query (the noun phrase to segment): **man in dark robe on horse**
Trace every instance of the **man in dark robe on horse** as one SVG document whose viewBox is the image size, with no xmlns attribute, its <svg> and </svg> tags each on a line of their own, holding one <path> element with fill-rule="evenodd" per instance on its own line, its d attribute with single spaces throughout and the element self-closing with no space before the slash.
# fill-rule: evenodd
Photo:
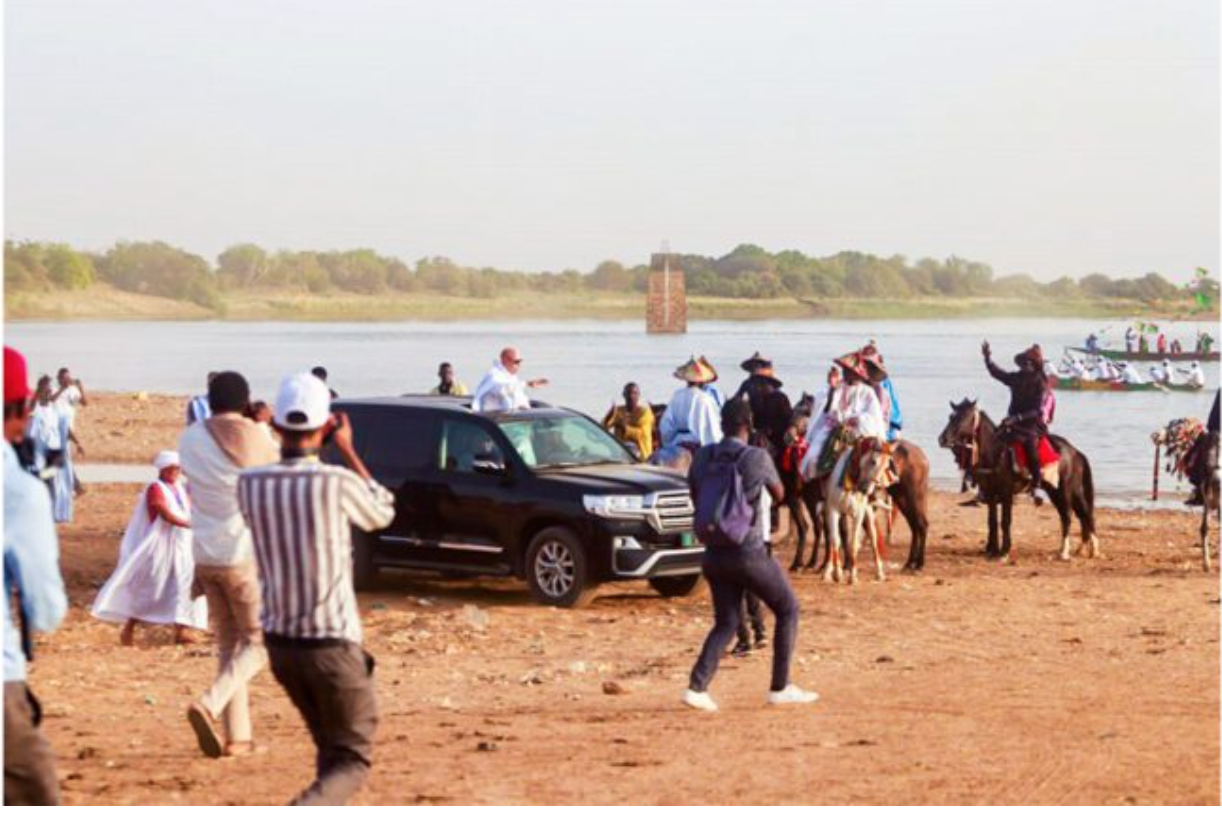
<svg viewBox="0 0 1222 814">
<path fill-rule="evenodd" d="M 1049 389 L 1047 377 L 1044 371 L 1044 360 L 1039 345 L 1035 345 L 1013 357 L 1018 371 L 1005 371 L 992 361 L 990 344 L 986 341 L 982 343 L 982 355 L 990 375 L 1009 388 L 1011 396 L 1006 418 L 1001 425 L 1002 438 L 1008 443 L 1016 441 L 1021 443 L 1026 457 L 1031 479 L 1030 491 L 1033 496 L 1042 484 L 1040 453 L 1041 440 L 1049 433 L 1044 417 L 1047 406 L 1046 394 Z"/>
<path fill-rule="evenodd" d="M 1188 454 L 1188 459 L 1185 463 L 1185 469 L 1193 489 L 1192 495 L 1185 503 L 1190 506 L 1200 506 L 1204 503 L 1203 488 L 1209 477 L 1209 446 L 1219 444 L 1219 429 L 1220 419 L 1219 412 L 1221 391 L 1215 393 L 1215 399 L 1205 426 L 1205 431 L 1197 438 Z"/>
<path fill-rule="evenodd" d="M 762 441 L 766 438 L 768 451 L 776 458 L 785 444 L 785 434 L 793 417 L 793 409 L 789 398 L 782 392 L 783 384 L 774 374 L 772 362 L 763 358 L 757 351 L 750 359 L 744 361 L 740 366 L 750 374 L 735 394 L 736 398 L 746 397 L 750 403 L 756 432 Z M 765 446 L 757 441 L 756 445 Z"/>
</svg>

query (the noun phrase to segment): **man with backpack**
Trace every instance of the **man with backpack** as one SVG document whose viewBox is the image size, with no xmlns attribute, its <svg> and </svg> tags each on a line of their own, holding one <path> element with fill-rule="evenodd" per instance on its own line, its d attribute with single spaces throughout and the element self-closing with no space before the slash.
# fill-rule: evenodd
<svg viewBox="0 0 1222 814">
<path fill-rule="evenodd" d="M 779 564 L 767 553 L 768 513 L 765 495 L 777 502 L 783 498 L 783 489 L 773 461 L 764 450 L 747 445 L 752 423 L 749 401 L 735 397 L 721 410 L 723 440 L 699 449 L 689 470 L 689 483 L 696 508 L 696 534 L 706 548 L 701 568 L 710 586 L 716 619 L 693 670 L 683 702 L 690 707 L 711 712 L 718 708 L 707 691 L 724 650 L 736 634 L 746 591 L 756 594 L 777 617 L 769 704 L 812 703 L 819 696 L 789 683 L 789 670 L 797 632 L 799 604 Z"/>
</svg>

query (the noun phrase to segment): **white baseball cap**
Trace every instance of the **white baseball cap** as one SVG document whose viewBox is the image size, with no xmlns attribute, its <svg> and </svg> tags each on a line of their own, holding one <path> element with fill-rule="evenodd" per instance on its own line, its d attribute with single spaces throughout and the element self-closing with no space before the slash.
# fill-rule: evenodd
<svg viewBox="0 0 1222 814">
<path fill-rule="evenodd" d="M 274 423 L 279 427 L 290 430 L 313 431 L 325 425 L 330 416 L 330 393 L 326 384 L 309 372 L 302 372 L 291 376 L 283 380 L 276 398 L 274 412 Z"/>
</svg>

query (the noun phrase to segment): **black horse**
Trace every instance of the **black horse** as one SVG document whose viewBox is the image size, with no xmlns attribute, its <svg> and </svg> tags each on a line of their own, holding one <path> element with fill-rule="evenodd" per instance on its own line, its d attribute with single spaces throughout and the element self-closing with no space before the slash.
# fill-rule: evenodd
<svg viewBox="0 0 1222 814">
<path fill-rule="evenodd" d="M 999 436 L 999 429 L 974 400 L 965 399 L 957 404 L 951 403 L 951 416 L 939 439 L 939 445 L 953 452 L 957 461 L 964 465 L 980 488 L 988 507 L 989 528 L 986 555 L 990 557 L 1005 557 L 1011 552 L 1011 518 L 1014 496 L 1025 489 L 1029 482 L 1027 473 L 1016 467 L 1012 450 Z M 1089 546 L 1090 557 L 1101 556 L 1095 530 L 1093 477 L 1089 462 L 1085 455 L 1063 438 L 1051 434 L 1049 439 L 1059 456 L 1057 485 L 1053 486 L 1045 479 L 1043 489 L 1057 510 L 1061 525 L 1062 541 L 1059 556 L 1061 560 L 1070 560 L 1071 513 L 1077 517 L 1081 531 L 1081 543 L 1078 550 Z M 998 541 L 998 506 L 1001 510 L 1001 542 Z"/>
</svg>

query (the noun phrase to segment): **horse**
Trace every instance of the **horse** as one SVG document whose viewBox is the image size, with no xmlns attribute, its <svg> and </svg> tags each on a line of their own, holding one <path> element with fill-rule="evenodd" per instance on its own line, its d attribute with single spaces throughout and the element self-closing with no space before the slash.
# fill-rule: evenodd
<svg viewBox="0 0 1222 814">
<path fill-rule="evenodd" d="M 918 445 L 906 440 L 895 441 L 892 458 L 898 479 L 886 489 L 892 500 L 892 511 L 888 514 L 886 544 L 890 545 L 895 510 L 902 514 L 910 530 L 910 548 L 904 568 L 909 571 L 918 571 L 924 569 L 928 526 L 927 498 L 930 467 L 928 457 Z"/>
<path fill-rule="evenodd" d="M 998 437 L 999 429 L 974 400 L 963 399 L 958 405 L 951 401 L 951 415 L 939 438 L 939 445 L 955 454 L 957 461 L 965 460 L 988 505 L 988 540 L 985 551 L 987 557 L 996 558 L 1009 555 L 1012 547 L 1011 519 L 1014 496 L 1028 484 L 1028 475 L 1015 467 L 1013 451 Z M 1050 435 L 1049 440 L 1059 456 L 1056 486 L 1045 480 L 1042 487 L 1055 507 L 1060 520 L 1062 541 L 1058 557 L 1066 561 L 1070 559 L 1071 510 L 1078 520 L 1082 539 L 1076 553 L 1088 546 L 1090 557 L 1102 557 L 1095 527 L 1093 477 L 1088 458 L 1062 437 Z M 1000 504 L 1001 543 L 998 542 L 998 508 Z"/>
<path fill-rule="evenodd" d="M 855 584 L 857 579 L 857 561 L 863 528 L 872 547 L 877 578 L 881 582 L 886 578 L 876 527 L 875 508 L 878 504 L 879 493 L 887 480 L 894 477 L 891 467 L 892 445 L 874 438 L 867 438 L 857 443 L 856 475 L 851 484 L 846 481 L 845 472 L 852 464 L 854 451 L 851 447 L 842 453 L 828 480 L 825 510 L 825 531 L 829 552 L 823 571 L 824 581 L 842 581 L 846 570 L 848 584 Z M 844 563 L 843 570 L 841 564 L 842 547 Z"/>
<path fill-rule="evenodd" d="M 1218 512 L 1218 434 L 1207 430 L 1197 419 L 1181 418 L 1172 421 L 1165 427 L 1152 434 L 1151 438 L 1155 446 L 1155 457 L 1153 499 L 1158 500 L 1158 481 L 1160 452 L 1165 449 L 1166 471 L 1174 474 L 1179 478 L 1188 477 L 1198 491 L 1203 511 L 1200 530 L 1204 571 L 1211 571 L 1211 558 L 1208 542 L 1209 514 Z"/>
<path fill-rule="evenodd" d="M 910 548 L 904 568 L 909 571 L 918 571 L 924 568 L 928 526 L 927 498 L 929 477 L 929 461 L 923 450 L 912 441 L 900 440 L 895 443 L 892 459 L 898 479 L 886 489 L 892 500 L 891 511 L 887 514 L 884 551 L 890 546 L 895 512 L 902 514 L 910 530 Z M 814 523 L 812 549 L 809 561 L 805 567 L 815 570 L 823 525 L 814 519 L 821 517 L 826 495 L 826 481 L 822 479 L 800 483 L 795 489 L 796 496 L 804 503 Z M 814 397 L 804 392 L 794 411 L 794 425 L 802 418 L 808 419 L 813 408 Z M 805 552 L 804 537 L 800 535 L 790 571 L 801 569 Z M 825 562 L 830 549 L 825 537 Z M 801 513 L 790 507 L 791 516 L 797 516 Z M 787 485 L 787 506 L 789 497 L 789 489 Z"/>
<path fill-rule="evenodd" d="M 1222 489 L 1219 472 L 1219 441 L 1217 432 L 1209 432 L 1206 437 L 1207 448 L 1199 465 L 1205 468 L 1200 482 L 1203 508 L 1200 530 L 1201 543 L 1203 552 L 1203 567 L 1206 572 L 1211 571 L 1211 563 L 1209 537 L 1209 518 L 1211 514 L 1218 515 L 1220 506 L 1220 493 Z"/>
</svg>

